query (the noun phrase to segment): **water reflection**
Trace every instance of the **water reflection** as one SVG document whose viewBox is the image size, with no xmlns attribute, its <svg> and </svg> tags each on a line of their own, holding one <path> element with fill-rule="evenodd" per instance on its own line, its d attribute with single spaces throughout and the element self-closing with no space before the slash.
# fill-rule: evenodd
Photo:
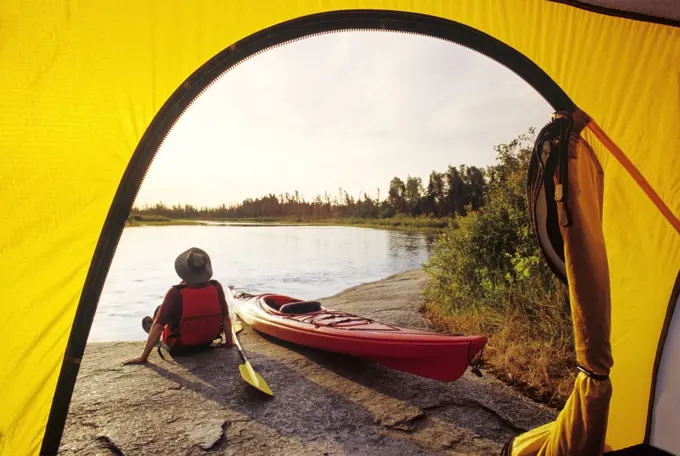
<svg viewBox="0 0 680 456">
<path fill-rule="evenodd" d="M 388 235 L 388 248 L 390 256 L 402 256 L 406 254 L 417 254 L 420 252 L 431 252 L 432 247 L 437 236 L 434 234 L 427 234 L 407 232 L 401 232 L 391 231 Z"/>
<path fill-rule="evenodd" d="M 90 336 L 91 341 L 126 340 L 141 340 L 146 335 L 141 331 L 140 319 L 159 304 L 168 288 L 178 281 L 173 267 L 175 256 L 190 246 L 205 248 L 211 256 L 216 279 L 226 285 L 230 284 L 254 292 L 277 292 L 305 299 L 312 299 L 333 295 L 349 287 L 383 278 L 399 272 L 419 268 L 422 262 L 427 260 L 434 236 L 416 233 L 349 227 L 287 226 L 235 226 L 216 225 L 210 226 L 129 227 L 124 232 L 105 285 Z"/>
</svg>

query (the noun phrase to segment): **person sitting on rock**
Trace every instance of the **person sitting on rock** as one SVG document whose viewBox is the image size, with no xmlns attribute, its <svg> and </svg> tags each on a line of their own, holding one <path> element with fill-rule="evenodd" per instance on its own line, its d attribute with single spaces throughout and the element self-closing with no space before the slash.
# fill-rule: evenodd
<svg viewBox="0 0 680 456">
<path fill-rule="evenodd" d="M 211 279 L 213 274 L 210 258 L 204 250 L 194 247 L 180 254 L 175 261 L 175 270 L 182 280 L 180 284 L 172 286 L 166 294 L 163 303 L 155 309 L 153 317 L 147 316 L 142 319 L 142 326 L 148 337 L 141 356 L 124 361 L 123 364 L 137 364 L 147 362 L 149 355 L 160 338 L 171 354 L 211 345 L 223 332 L 226 345 L 230 347 L 234 345 L 228 308 L 223 288 L 219 282 Z"/>
</svg>

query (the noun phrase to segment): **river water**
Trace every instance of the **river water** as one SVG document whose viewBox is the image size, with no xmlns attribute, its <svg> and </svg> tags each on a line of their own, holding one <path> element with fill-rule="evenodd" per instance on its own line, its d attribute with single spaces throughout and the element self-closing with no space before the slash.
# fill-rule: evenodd
<svg viewBox="0 0 680 456">
<path fill-rule="evenodd" d="M 89 341 L 142 340 L 147 336 L 141 329 L 141 319 L 152 312 L 161 302 L 169 287 L 180 281 L 174 270 L 175 256 L 190 247 L 199 247 L 207 251 L 211 257 L 215 279 L 220 281 L 224 287 L 231 284 L 248 293 L 275 292 L 303 299 L 312 299 L 330 296 L 356 285 L 381 279 L 396 273 L 418 268 L 428 257 L 434 236 L 420 233 L 392 231 L 357 227 L 249 225 L 238 224 L 215 226 L 166 226 L 128 227 L 124 231 L 105 284 L 90 334 Z"/>
</svg>

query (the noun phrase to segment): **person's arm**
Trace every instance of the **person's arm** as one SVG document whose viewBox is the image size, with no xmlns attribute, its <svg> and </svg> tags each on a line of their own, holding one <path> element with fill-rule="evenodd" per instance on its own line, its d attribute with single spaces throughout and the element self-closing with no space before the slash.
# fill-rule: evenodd
<svg viewBox="0 0 680 456">
<path fill-rule="evenodd" d="M 235 344 L 233 340 L 231 322 L 228 313 L 223 322 L 223 326 L 225 341 L 224 345 L 228 346 L 229 347 L 236 345 Z"/>
<path fill-rule="evenodd" d="M 179 294 L 173 287 L 167 293 L 158 311 L 155 315 L 154 323 L 150 329 L 146 344 L 141 356 L 133 358 L 123 361 L 123 364 L 138 364 L 147 362 L 149 356 L 155 345 L 158 341 L 166 324 L 171 324 L 173 313 L 176 308 Z"/>
<path fill-rule="evenodd" d="M 224 341 L 224 345 L 231 347 L 235 345 L 232 335 L 231 321 L 229 316 L 228 307 L 222 286 L 218 283 L 217 287 L 219 300 L 222 307 L 223 316 L 223 325 Z"/>
<path fill-rule="evenodd" d="M 129 359 L 124 361 L 123 364 L 135 364 L 146 363 L 151 352 L 158 341 L 161 335 L 164 326 L 156 322 L 155 321 L 149 332 L 145 347 L 141 356 Z"/>
</svg>

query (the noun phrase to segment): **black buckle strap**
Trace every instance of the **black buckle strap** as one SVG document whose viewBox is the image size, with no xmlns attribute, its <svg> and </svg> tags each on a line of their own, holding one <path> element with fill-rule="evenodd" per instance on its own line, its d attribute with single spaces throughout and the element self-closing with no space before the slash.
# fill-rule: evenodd
<svg viewBox="0 0 680 456">
<path fill-rule="evenodd" d="M 570 220 L 568 206 L 567 202 L 568 198 L 568 161 L 569 145 L 573 123 L 573 118 L 568 113 L 555 113 L 553 117 L 559 121 L 559 136 L 557 139 L 558 182 L 555 186 L 554 198 L 558 208 L 558 219 L 561 226 L 566 227 L 570 225 Z M 552 179 L 552 175 L 544 177 Z"/>
<path fill-rule="evenodd" d="M 598 374 L 594 372 L 589 370 L 578 364 L 576 365 L 577 369 L 585 374 L 589 377 L 597 381 L 603 381 L 609 379 L 609 374 Z"/>
<path fill-rule="evenodd" d="M 163 344 L 159 343 L 158 342 L 157 348 L 157 352 L 161 359 L 166 360 L 166 359 L 162 353 L 161 349 Z"/>
</svg>

